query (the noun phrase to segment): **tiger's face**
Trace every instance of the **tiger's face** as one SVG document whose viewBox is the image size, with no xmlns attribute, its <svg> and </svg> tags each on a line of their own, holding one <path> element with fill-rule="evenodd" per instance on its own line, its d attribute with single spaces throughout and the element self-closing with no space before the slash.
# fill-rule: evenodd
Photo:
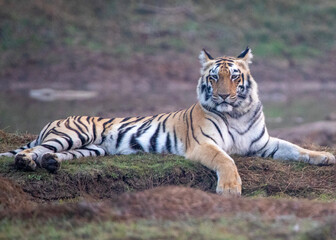
<svg viewBox="0 0 336 240">
<path fill-rule="evenodd" d="M 250 74 L 249 65 L 253 56 L 250 49 L 246 48 L 238 57 L 228 57 L 224 56 L 215 59 L 211 57 L 209 53 L 204 50 L 201 53 L 199 57 L 202 65 L 201 70 L 201 77 L 197 88 L 198 98 L 202 106 L 207 109 L 210 109 L 222 112 L 230 112 L 236 110 L 243 109 L 252 102 L 252 97 L 254 92 L 255 84 Z"/>
</svg>

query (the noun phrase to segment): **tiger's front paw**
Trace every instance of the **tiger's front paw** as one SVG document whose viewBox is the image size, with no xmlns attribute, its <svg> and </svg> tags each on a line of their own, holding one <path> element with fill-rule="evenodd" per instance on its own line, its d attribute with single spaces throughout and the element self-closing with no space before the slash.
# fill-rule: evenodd
<svg viewBox="0 0 336 240">
<path fill-rule="evenodd" d="M 47 171 L 51 173 L 55 173 L 60 169 L 61 163 L 56 154 L 48 153 L 43 155 L 41 163 L 42 167 L 46 169 Z"/>
<path fill-rule="evenodd" d="M 336 162 L 335 156 L 332 154 L 328 152 L 311 152 L 309 155 L 309 162 L 310 164 L 319 165 L 328 165 L 335 164 Z"/>
<path fill-rule="evenodd" d="M 241 188 L 242 183 L 241 179 L 237 170 L 235 166 L 235 169 L 225 170 L 227 171 L 220 171 L 222 172 L 217 171 L 218 181 L 216 191 L 216 193 L 227 197 L 228 196 L 240 196 L 242 187 Z"/>
</svg>

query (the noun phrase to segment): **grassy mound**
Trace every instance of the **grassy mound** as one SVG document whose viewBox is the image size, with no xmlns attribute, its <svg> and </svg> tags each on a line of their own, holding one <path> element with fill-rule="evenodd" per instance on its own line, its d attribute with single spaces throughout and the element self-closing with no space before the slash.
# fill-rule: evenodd
<svg viewBox="0 0 336 240">
<path fill-rule="evenodd" d="M 227 239 L 248 239 L 252 238 L 273 239 L 332 239 L 336 236 L 335 223 L 336 205 L 336 180 L 334 176 L 336 166 L 317 167 L 301 163 L 285 162 L 249 157 L 234 157 L 243 181 L 243 198 L 223 198 L 214 194 L 216 183 L 215 173 L 199 164 L 173 155 L 138 154 L 136 155 L 89 158 L 65 162 L 58 174 L 50 174 L 42 168 L 34 172 L 23 172 L 15 169 L 12 158 L 2 158 L 0 162 L 0 237 L 35 239 L 53 238 L 58 239 L 92 238 L 107 239 L 147 239 L 216 239 L 220 236 Z M 34 138 L 30 135 L 16 135 L 0 132 L 0 150 L 4 151 L 17 147 Z"/>
</svg>

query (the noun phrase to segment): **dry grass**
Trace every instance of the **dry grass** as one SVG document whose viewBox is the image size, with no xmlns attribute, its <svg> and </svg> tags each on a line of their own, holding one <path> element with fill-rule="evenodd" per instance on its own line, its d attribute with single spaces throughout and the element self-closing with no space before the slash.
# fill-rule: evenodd
<svg viewBox="0 0 336 240">
<path fill-rule="evenodd" d="M 0 152 L 4 152 L 7 151 L 12 150 L 15 148 L 25 145 L 36 138 L 36 135 L 28 134 L 30 133 L 21 134 L 17 134 L 9 133 L 3 130 L 0 130 Z"/>
</svg>

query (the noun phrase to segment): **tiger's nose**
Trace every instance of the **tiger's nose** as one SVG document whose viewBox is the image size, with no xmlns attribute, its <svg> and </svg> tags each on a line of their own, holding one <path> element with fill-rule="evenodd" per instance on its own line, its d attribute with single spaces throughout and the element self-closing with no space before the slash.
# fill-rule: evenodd
<svg viewBox="0 0 336 240">
<path fill-rule="evenodd" d="M 219 94 L 220 97 L 224 100 L 231 95 L 229 94 Z"/>
</svg>

